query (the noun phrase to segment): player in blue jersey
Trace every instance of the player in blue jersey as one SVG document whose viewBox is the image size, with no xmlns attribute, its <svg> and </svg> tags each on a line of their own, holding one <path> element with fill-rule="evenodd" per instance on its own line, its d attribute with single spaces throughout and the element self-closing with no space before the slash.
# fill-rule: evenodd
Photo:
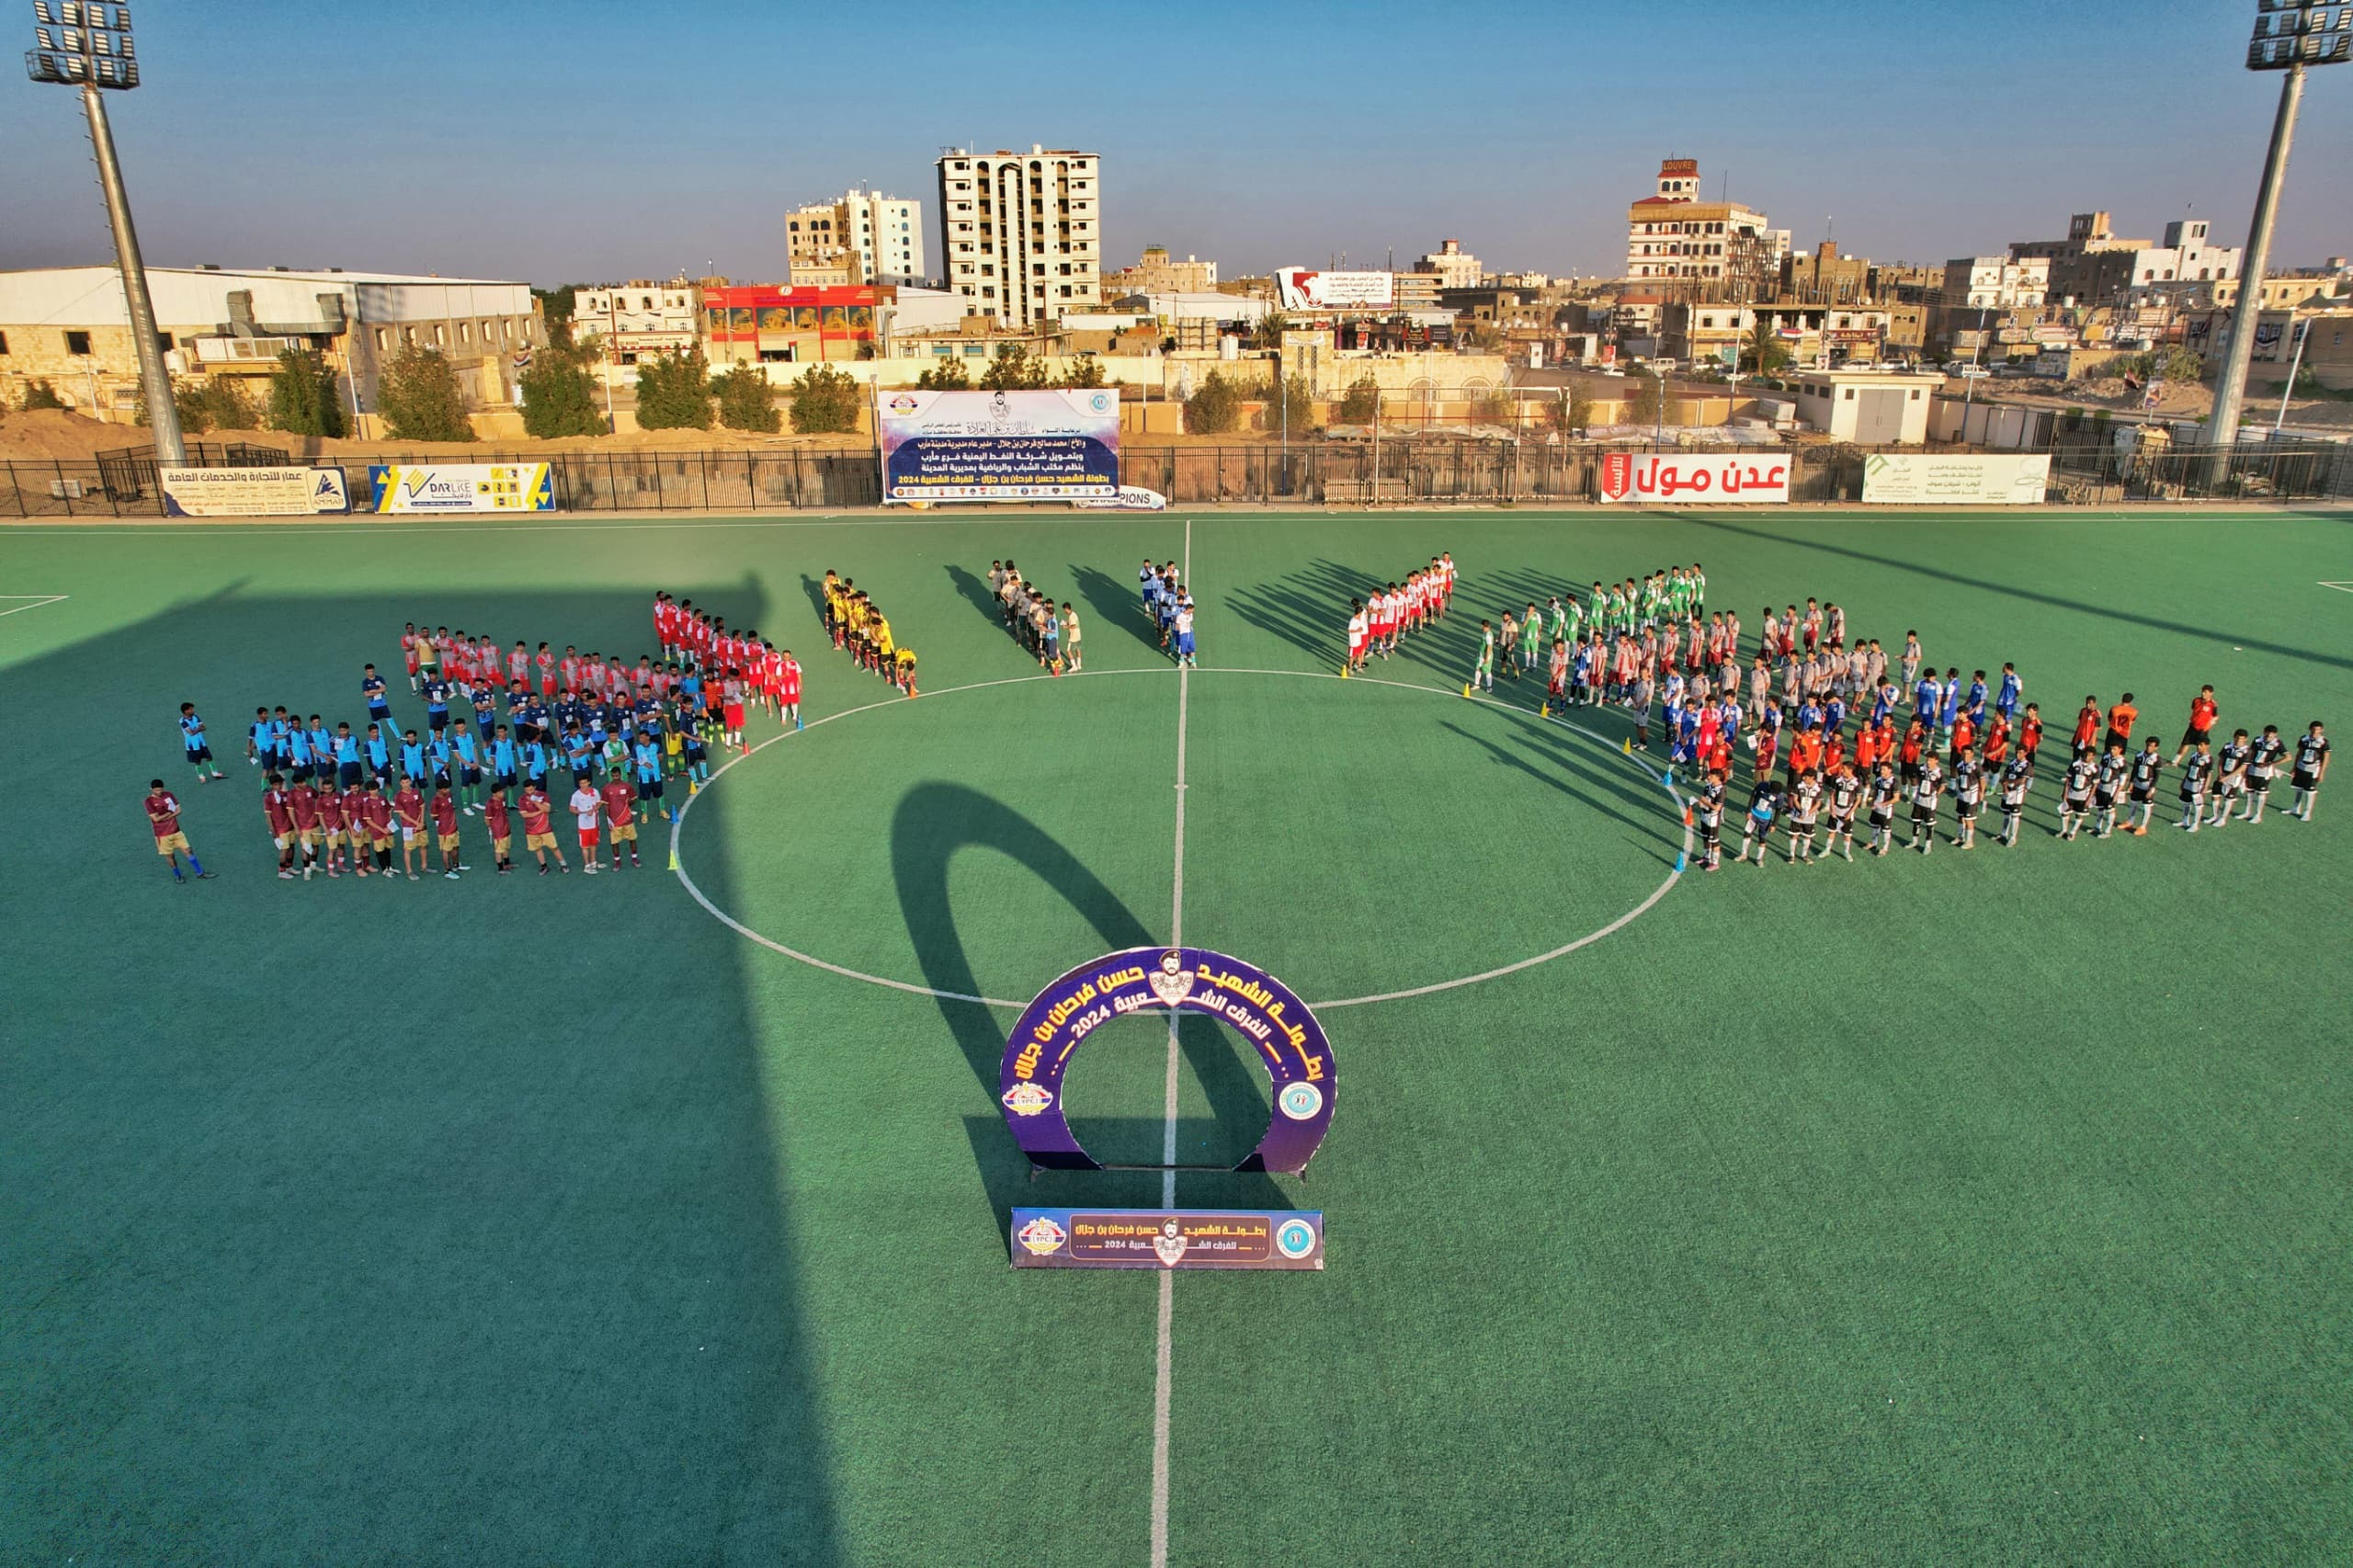
<svg viewBox="0 0 2353 1568">
<path fill-rule="evenodd" d="M 223 777 L 210 747 L 205 727 L 192 702 L 183 702 L 180 706 L 179 726 L 182 732 L 185 753 L 195 770 L 195 778 L 200 783 Z"/>
</svg>

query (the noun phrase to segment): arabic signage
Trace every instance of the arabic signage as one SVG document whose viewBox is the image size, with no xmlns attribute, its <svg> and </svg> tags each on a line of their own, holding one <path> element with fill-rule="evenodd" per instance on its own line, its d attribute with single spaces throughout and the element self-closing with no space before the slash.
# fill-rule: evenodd
<svg viewBox="0 0 2353 1568">
<path fill-rule="evenodd" d="M 244 468 L 159 468 L 158 473 L 166 516 L 205 517 L 301 516 L 347 513 L 350 508 L 344 469 L 335 466 Z"/>
<path fill-rule="evenodd" d="M 1322 1028 L 1303 1001 L 1273 976 L 1228 955 L 1205 949 L 1139 948 L 1119 951 L 1069 971 L 1043 989 L 1024 1011 L 1010 1036 L 1001 1062 L 999 1100 L 1016 1141 L 1036 1168 L 1101 1170 L 1076 1141 L 1067 1122 L 1061 1092 L 1069 1059 L 1081 1042 L 1106 1021 L 1134 1013 L 1202 1013 L 1233 1028 L 1251 1043 L 1273 1082 L 1274 1113 L 1266 1135 L 1233 1169 L 1302 1174 L 1328 1130 L 1336 1101 L 1336 1064 Z"/>
<path fill-rule="evenodd" d="M 1606 502 L 1700 501 L 1720 504 L 1778 504 L 1789 501 L 1788 461 L 1775 455 L 1756 453 L 1721 454 L 1609 452 L 1603 457 L 1600 476 L 1601 499 Z"/>
<path fill-rule="evenodd" d="M 1389 308 L 1394 304 L 1394 282 L 1392 274 L 1385 270 L 1335 271 L 1289 267 L 1278 268 L 1275 275 L 1280 303 L 1286 311 L 1318 311 L 1340 308 Z"/>
<path fill-rule="evenodd" d="M 1322 1270 L 1324 1267 L 1323 1214 L 1318 1210 L 1094 1210 L 1058 1208 L 1015 1208 L 1011 1222 L 1011 1256 L 1016 1267 L 1262 1269 Z"/>
<path fill-rule="evenodd" d="M 506 464 L 461 464 L 418 466 L 369 465 L 372 510 L 381 513 L 541 511 L 553 510 L 547 462 Z"/>
<path fill-rule="evenodd" d="M 1115 499 L 1119 493 L 1119 394 L 1116 388 L 1061 391 L 995 392 L 897 391 L 881 398 L 883 496 L 887 503 L 956 501 Z"/>
<path fill-rule="evenodd" d="M 2036 505 L 2044 501 L 2051 464 L 2050 454 L 1879 454 L 1866 460 L 1861 497 L 1865 504 L 1919 505 Z"/>
<path fill-rule="evenodd" d="M 1142 511 L 1158 511 L 1166 509 L 1168 504 L 1165 494 L 1147 487 L 1120 485 L 1114 497 L 1108 499 L 1089 498 L 1074 503 L 1079 507 L 1092 509 Z"/>
</svg>

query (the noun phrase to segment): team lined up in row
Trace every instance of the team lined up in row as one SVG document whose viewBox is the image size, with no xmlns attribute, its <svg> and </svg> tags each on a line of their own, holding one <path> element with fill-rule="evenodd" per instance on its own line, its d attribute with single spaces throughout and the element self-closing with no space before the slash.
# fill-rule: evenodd
<svg viewBox="0 0 2353 1568">
<path fill-rule="evenodd" d="M 1427 567 L 1410 570 L 1403 583 L 1392 580 L 1385 588 L 1377 587 L 1362 598 L 1351 598 L 1346 631 L 1347 649 L 1343 674 L 1361 671 L 1374 653 L 1386 659 L 1395 653 L 1401 638 L 1443 619 L 1454 590 L 1456 574 L 1449 551 L 1431 558 Z"/>
<path fill-rule="evenodd" d="M 822 585 L 824 623 L 836 649 L 848 652 L 859 666 L 881 676 L 911 699 L 918 695 L 915 677 L 916 653 L 896 641 L 889 619 L 850 579 L 840 577 L 833 569 L 826 570 Z"/>
<path fill-rule="evenodd" d="M 1021 646 L 1055 676 L 1083 669 L 1083 631 L 1074 602 L 1057 602 L 1021 574 L 1015 562 L 993 560 L 986 578 L 990 594 L 997 602 L 1007 630 Z"/>
</svg>

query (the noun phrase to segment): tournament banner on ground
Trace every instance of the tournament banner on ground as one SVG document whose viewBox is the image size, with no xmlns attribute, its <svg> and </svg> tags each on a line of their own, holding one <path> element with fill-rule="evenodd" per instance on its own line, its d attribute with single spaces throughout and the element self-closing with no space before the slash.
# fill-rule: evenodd
<svg viewBox="0 0 2353 1568">
<path fill-rule="evenodd" d="M 1918 505 L 2040 505 L 2045 500 L 2051 464 L 2050 454 L 1880 454 L 1870 456 L 1865 465 L 1861 499 L 1866 504 Z"/>
<path fill-rule="evenodd" d="M 158 468 L 166 517 L 212 517 L 301 516 L 347 513 L 350 509 L 345 470 L 335 466 L 312 467 L 216 468 Z"/>
<path fill-rule="evenodd" d="M 1302 1174 L 1327 1132 L 1336 1102 L 1336 1066 L 1322 1028 L 1299 995 L 1271 975 L 1231 956 L 1206 949 L 1139 948 L 1114 952 L 1061 976 L 1038 994 L 1017 1021 L 1001 1062 L 999 1099 L 1010 1131 L 1034 1167 L 1072 1170 L 1104 1169 L 1077 1142 L 1068 1125 L 1061 1092 L 1068 1062 L 1079 1044 L 1105 1022 L 1136 1013 L 1203 1013 L 1233 1028 L 1252 1044 L 1273 1083 L 1274 1113 L 1265 1137 L 1233 1170 Z"/>
<path fill-rule="evenodd" d="M 372 465 L 369 469 L 373 511 L 387 513 L 545 511 L 553 510 L 549 464 L 540 462 L 507 464 L 460 464 L 416 466 Z"/>
<path fill-rule="evenodd" d="M 1324 1267 L 1323 1213 L 1319 1210 L 1253 1210 L 1015 1208 L 1011 1223 L 1011 1256 L 1015 1267 L 1260 1269 L 1320 1270 Z"/>
<path fill-rule="evenodd" d="M 890 503 L 962 501 L 1114 499 L 1119 495 L 1120 404 L 1117 388 L 1021 392 L 905 391 L 881 397 L 879 405 L 884 501 Z"/>
<path fill-rule="evenodd" d="M 1605 454 L 1600 470 L 1600 498 L 1606 502 L 1681 501 L 1686 503 L 1779 504 L 1789 502 L 1789 466 L 1785 459 L 1754 453 L 1703 454 L 1687 453 L 1663 454 L 1615 451 Z"/>
</svg>

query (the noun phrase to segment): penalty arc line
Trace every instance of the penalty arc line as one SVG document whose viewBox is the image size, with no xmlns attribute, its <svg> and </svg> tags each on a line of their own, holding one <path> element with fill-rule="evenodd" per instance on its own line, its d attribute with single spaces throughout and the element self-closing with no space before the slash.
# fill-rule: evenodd
<svg viewBox="0 0 2353 1568">
<path fill-rule="evenodd" d="M 745 938 L 786 957 L 835 975 L 916 995 L 1019 1012 L 1027 1002 L 952 992 L 856 970 L 794 949 L 755 930 L 715 904 L 688 872 L 678 854 L 684 823 L 700 796 L 690 796 L 670 831 L 670 850 L 677 879 L 703 911 Z M 1432 994 L 1498 978 L 1563 957 L 1620 929 L 1656 904 L 1681 877 L 1672 870 L 1640 905 L 1601 928 L 1550 950 L 1493 970 L 1395 992 L 1310 1002 L 1314 1009 L 1359 1006 Z M 1200 673 L 1246 675 L 1335 680 L 1342 677 L 1329 672 L 1213 666 Z M 904 706 L 907 699 L 896 697 L 862 704 L 807 722 L 807 730 L 864 712 Z M 704 787 L 706 790 L 735 766 L 797 733 L 790 731 L 771 737 L 720 765 Z M 1052 678 L 1046 676 L 1020 676 L 977 682 L 936 691 L 937 697 Z M 1359 683 L 1443 696 L 1453 696 L 1452 688 L 1357 676 Z M 1663 787 L 1679 812 L 1685 800 L 1647 760 L 1631 756 L 1627 758 Z M 1171 672 L 1164 667 L 1090 671 L 1070 678 L 1091 679 L 1124 676 L 1164 676 Z M 1547 721 L 1606 746 L 1608 737 L 1561 717 Z M 1480 706 L 1524 713 L 1517 705 L 1494 699 L 1473 698 Z M 1686 824 L 1682 846 L 1687 858 L 1694 841 L 1693 829 Z"/>
<path fill-rule="evenodd" d="M 15 599 L 28 599 L 35 602 L 20 604 L 6 609 L 0 609 L 0 618 L 42 608 L 55 603 L 63 602 L 69 598 L 69 595 L 0 595 L 0 601 Z"/>
</svg>

